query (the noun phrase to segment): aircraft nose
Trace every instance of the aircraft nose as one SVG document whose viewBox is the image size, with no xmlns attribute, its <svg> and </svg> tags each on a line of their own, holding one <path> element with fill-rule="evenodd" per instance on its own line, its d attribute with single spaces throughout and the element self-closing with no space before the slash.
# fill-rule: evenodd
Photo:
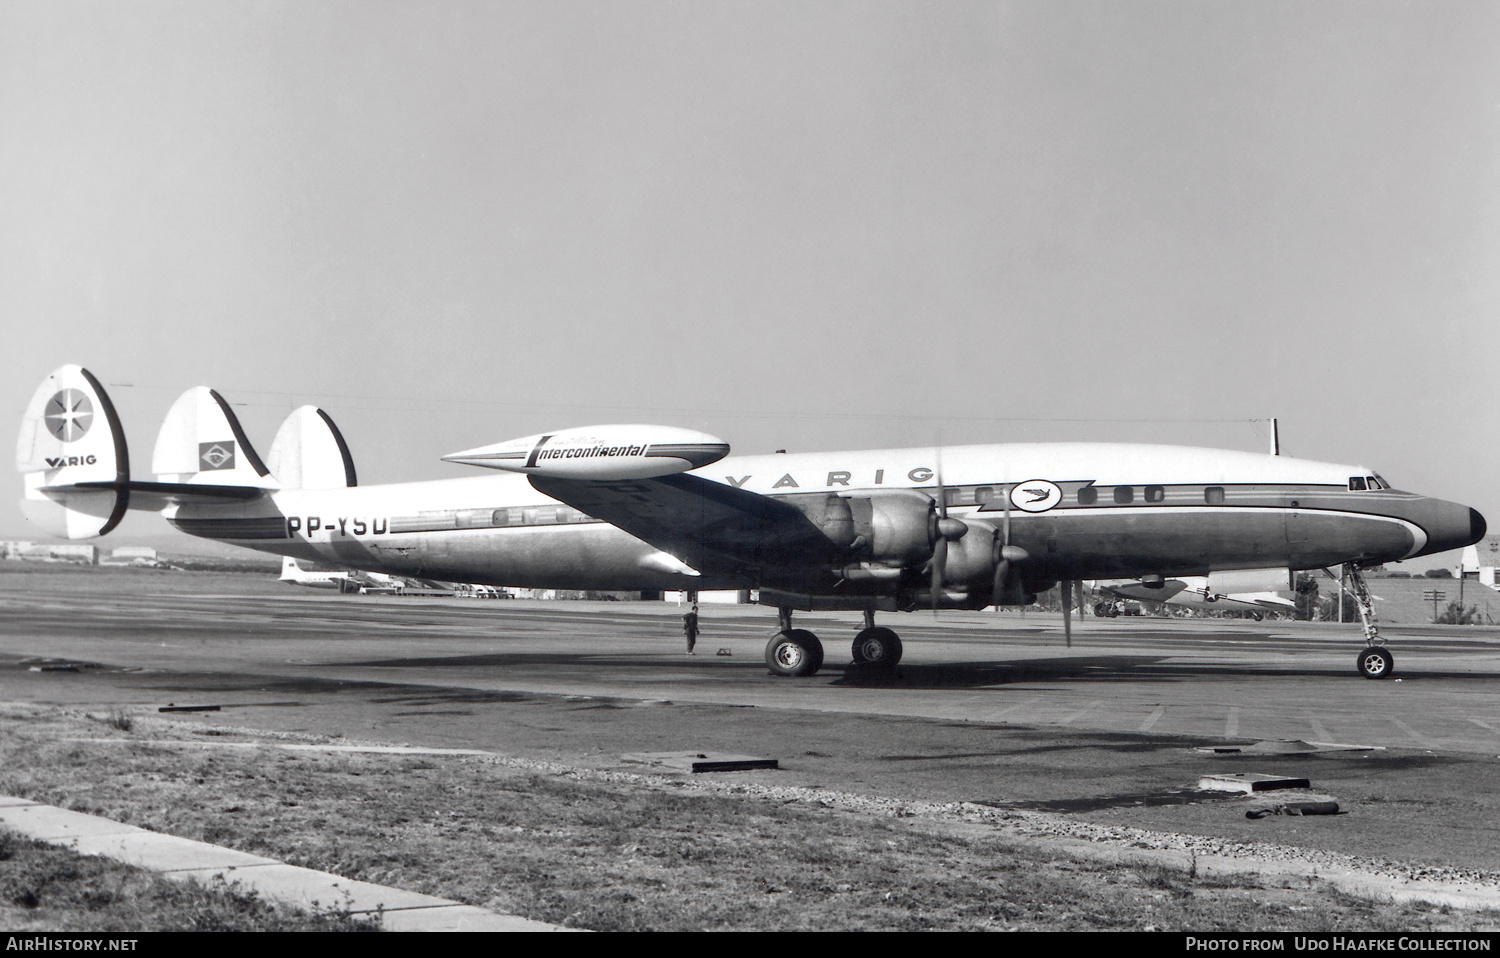
<svg viewBox="0 0 1500 958">
<path fill-rule="evenodd" d="M 1421 554 L 1431 554 L 1465 547 L 1481 540 L 1487 532 L 1487 522 L 1477 510 L 1460 504 L 1438 500 L 1434 503 L 1438 507 L 1428 528 L 1429 542 Z"/>
</svg>

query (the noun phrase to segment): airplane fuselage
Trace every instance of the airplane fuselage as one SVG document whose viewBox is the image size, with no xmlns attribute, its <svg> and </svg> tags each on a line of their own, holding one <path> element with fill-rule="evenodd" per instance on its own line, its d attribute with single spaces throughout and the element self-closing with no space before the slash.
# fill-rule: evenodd
<svg viewBox="0 0 1500 958">
<path fill-rule="evenodd" d="M 830 497 L 858 500 L 910 494 L 947 499 L 948 514 L 973 526 L 1011 524 L 1010 542 L 1026 551 L 1026 579 L 1039 584 L 1064 579 L 1204 575 L 1214 570 L 1264 568 L 1312 569 L 1350 561 L 1368 565 L 1452 549 L 1482 535 L 1483 519 L 1466 506 L 1386 488 L 1365 468 L 1235 451 L 1129 444 L 1017 444 L 905 449 L 731 457 L 691 473 L 709 480 L 789 502 L 817 521 Z M 169 521 L 185 532 L 258 550 L 375 571 L 517 587 L 611 590 L 773 588 L 814 592 L 878 593 L 911 588 L 910 578 L 856 576 L 858 555 L 816 572 L 794 566 L 777 582 L 721 574 L 700 575 L 641 539 L 537 492 L 524 475 L 504 474 L 325 490 L 280 490 L 241 506 L 185 504 L 166 511 Z M 945 584 L 959 591 L 990 576 L 989 543 L 977 534 L 955 541 Z"/>
</svg>

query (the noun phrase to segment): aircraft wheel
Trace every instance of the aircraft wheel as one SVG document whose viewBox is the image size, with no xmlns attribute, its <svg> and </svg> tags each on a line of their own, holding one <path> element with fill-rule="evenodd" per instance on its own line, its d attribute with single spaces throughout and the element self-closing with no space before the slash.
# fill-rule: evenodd
<svg viewBox="0 0 1500 958">
<path fill-rule="evenodd" d="M 900 660 L 903 650 L 901 641 L 895 632 L 890 629 L 882 627 L 871 627 L 863 630 L 856 635 L 852 647 L 852 656 L 855 664 L 875 666 L 886 668 L 894 667 Z"/>
<path fill-rule="evenodd" d="M 784 676 L 802 677 L 814 675 L 823 664 L 823 646 L 816 636 L 808 630 L 792 629 L 775 634 L 767 645 L 765 655 L 766 662 L 772 674 Z"/>
<path fill-rule="evenodd" d="M 1368 679 L 1386 679 L 1392 674 L 1394 667 L 1394 657 L 1386 648 L 1371 645 L 1360 652 L 1357 661 L 1357 668 L 1361 675 Z"/>
</svg>

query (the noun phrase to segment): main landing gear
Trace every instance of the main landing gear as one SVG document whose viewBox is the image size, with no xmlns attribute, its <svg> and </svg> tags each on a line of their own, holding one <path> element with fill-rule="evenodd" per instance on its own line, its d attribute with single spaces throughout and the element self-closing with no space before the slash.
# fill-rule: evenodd
<svg viewBox="0 0 1500 958">
<path fill-rule="evenodd" d="M 779 608 L 779 630 L 769 641 L 765 654 L 767 666 L 773 674 L 796 677 L 813 675 L 821 668 L 824 658 L 822 642 L 811 631 L 792 628 L 790 608 Z M 892 668 L 900 661 L 903 650 L 898 634 L 887 628 L 875 626 L 873 612 L 865 611 L 865 626 L 854 638 L 851 651 L 854 663 L 863 667 Z"/>
</svg>

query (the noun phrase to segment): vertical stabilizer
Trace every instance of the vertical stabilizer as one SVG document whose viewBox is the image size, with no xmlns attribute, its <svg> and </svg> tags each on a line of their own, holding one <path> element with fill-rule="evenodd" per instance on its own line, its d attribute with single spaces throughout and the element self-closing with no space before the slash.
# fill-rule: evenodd
<svg viewBox="0 0 1500 958">
<path fill-rule="evenodd" d="M 236 416 L 218 393 L 205 387 L 195 387 L 182 394 L 169 410 L 159 432 L 152 460 L 152 470 L 161 482 L 248 486 L 275 489 L 278 485 L 247 439 Z"/>
<path fill-rule="evenodd" d="M 322 409 L 309 405 L 294 410 L 281 425 L 271 446 L 268 458 L 270 472 L 284 488 L 311 489 L 328 489 L 353 487 L 357 485 L 355 468 L 347 446 L 340 432 L 329 416 Z"/>
<path fill-rule="evenodd" d="M 50 535 L 66 538 L 86 538 L 106 534 L 118 524 L 129 504 L 129 464 L 125 437 L 112 403 L 96 378 L 78 365 L 65 365 L 44 379 L 26 409 L 17 443 L 16 464 L 24 479 L 25 495 L 21 502 L 25 517 Z"/>
</svg>

